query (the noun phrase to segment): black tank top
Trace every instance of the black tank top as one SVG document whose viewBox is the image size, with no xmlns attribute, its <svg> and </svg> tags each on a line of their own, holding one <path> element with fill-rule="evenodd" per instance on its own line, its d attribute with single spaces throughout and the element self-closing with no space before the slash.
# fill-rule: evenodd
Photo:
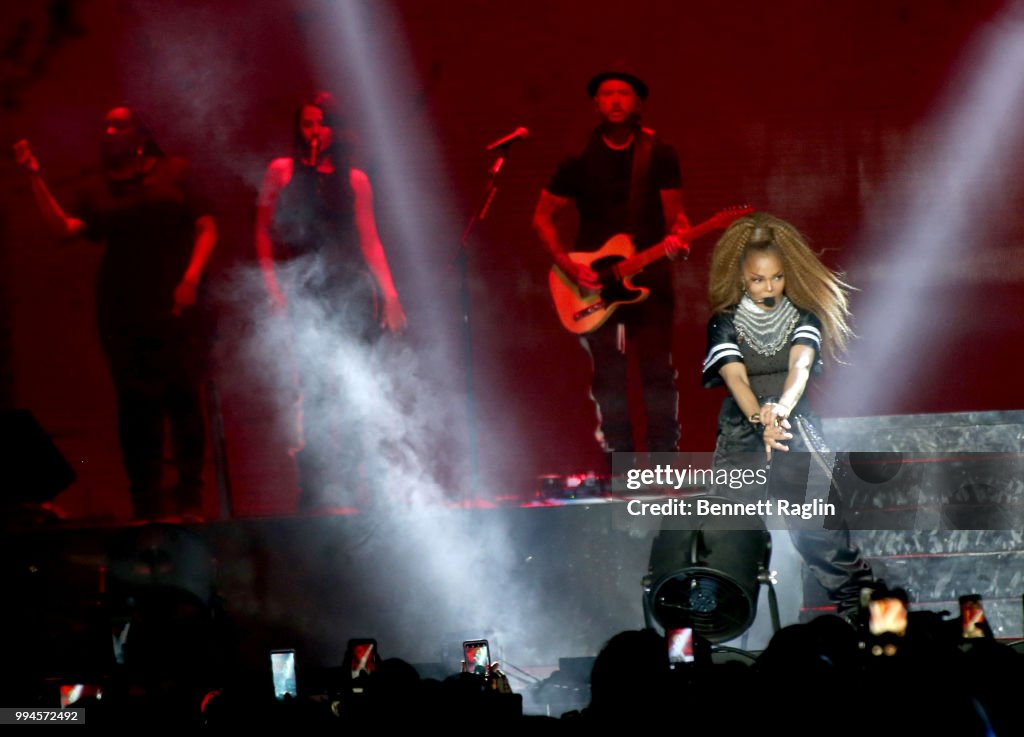
<svg viewBox="0 0 1024 737">
<path fill-rule="evenodd" d="M 361 249 L 354 214 L 354 195 L 347 175 L 320 172 L 296 161 L 290 182 L 281 190 L 276 204 L 272 226 L 275 259 L 284 262 L 305 260 L 295 272 L 292 287 L 300 289 L 306 297 L 316 299 L 323 307 L 329 307 L 331 319 L 346 326 L 351 333 L 367 337 L 375 328 L 379 302 L 376 286 Z"/>
<path fill-rule="evenodd" d="M 363 259 L 359 246 L 354 216 L 354 195 L 347 177 L 338 172 L 324 173 L 296 161 L 289 183 L 281 191 L 276 204 L 272 228 L 276 258 L 285 261 L 309 254 L 316 254 L 340 263 L 362 268 Z"/>
</svg>

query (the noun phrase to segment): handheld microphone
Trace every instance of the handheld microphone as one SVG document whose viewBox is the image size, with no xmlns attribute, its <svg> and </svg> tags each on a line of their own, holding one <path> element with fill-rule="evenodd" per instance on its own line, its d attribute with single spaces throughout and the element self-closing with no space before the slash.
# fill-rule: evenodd
<svg viewBox="0 0 1024 737">
<path fill-rule="evenodd" d="M 317 165 L 319 142 L 319 136 L 313 136 L 310 141 L 310 165 L 314 167 Z"/>
<path fill-rule="evenodd" d="M 774 297 L 767 297 L 757 301 L 758 304 L 762 304 L 767 307 L 771 307 L 775 306 L 776 301 Z"/>
<path fill-rule="evenodd" d="M 485 150 L 489 151 L 500 147 L 504 147 L 508 146 L 515 141 L 521 139 L 526 139 L 530 133 L 526 127 L 518 127 L 515 131 L 493 142 L 487 146 Z"/>
</svg>

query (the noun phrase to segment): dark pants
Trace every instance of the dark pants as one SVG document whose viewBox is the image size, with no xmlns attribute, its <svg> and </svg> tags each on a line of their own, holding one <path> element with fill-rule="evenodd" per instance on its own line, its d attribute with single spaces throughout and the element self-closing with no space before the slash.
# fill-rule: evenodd
<svg viewBox="0 0 1024 737">
<path fill-rule="evenodd" d="M 175 497 L 178 513 L 200 513 L 206 430 L 202 399 L 202 375 L 204 352 L 195 316 L 170 318 L 143 326 L 101 326 L 101 337 L 116 393 L 118 412 L 118 430 L 124 467 L 129 480 L 134 515 L 138 518 L 150 519 L 163 513 L 160 497 L 166 419 L 169 423 L 174 462 L 177 472 Z"/>
<path fill-rule="evenodd" d="M 359 412 L 367 411 L 360 383 L 375 380 L 374 347 L 382 334 L 378 319 L 378 306 L 373 282 L 368 274 L 360 273 L 292 282 L 289 311 L 293 349 L 302 399 L 301 404 L 303 447 L 295 456 L 300 490 L 299 507 L 303 510 L 336 507 L 363 507 L 373 500 L 370 486 L 377 475 L 371 467 L 374 458 L 364 436 L 366 422 Z"/>
<path fill-rule="evenodd" d="M 300 492 L 299 507 L 303 510 L 331 507 L 361 506 L 364 500 L 360 499 L 360 467 L 367 457 L 360 432 L 362 423 L 344 385 L 344 377 L 335 374 L 336 367 L 325 361 L 323 355 L 311 355 L 307 347 L 298 346 L 297 350 L 299 383 L 301 394 L 302 447 L 295 456 Z M 349 350 L 366 351 L 368 346 L 351 343 Z"/>
<path fill-rule="evenodd" d="M 848 527 L 840 518 L 839 525 L 822 524 L 819 519 L 808 523 L 800 519 L 793 521 L 787 516 L 791 540 L 810 571 L 826 591 L 840 613 L 852 612 L 858 604 L 862 586 L 874 580 L 871 568 L 851 541 Z M 823 467 L 819 468 L 827 451 L 816 429 L 817 418 L 809 414 L 793 415 L 791 419 L 794 426 L 788 452 L 778 451 L 773 452 L 768 487 L 754 485 L 739 491 L 732 489 L 716 489 L 716 494 L 744 501 L 754 501 L 754 496 L 801 502 L 807 498 L 807 488 L 816 476 L 827 480 L 827 494 L 821 494 L 822 500 L 835 503 L 841 512 L 841 490 L 836 485 L 836 477 Z M 766 458 L 761 434 L 743 417 L 731 396 L 724 401 L 719 420 L 719 430 L 713 462 L 716 469 L 765 468 Z"/>
<path fill-rule="evenodd" d="M 631 425 L 627 380 L 630 354 L 635 355 L 639 366 L 646 420 L 647 450 L 653 452 L 676 452 L 679 438 L 677 415 L 678 395 L 675 370 L 672 364 L 672 305 L 646 302 L 622 308 L 599 329 L 582 337 L 581 342 L 592 358 L 593 374 L 590 395 L 597 408 L 602 445 L 607 452 L 631 451 L 635 449 Z M 625 324 L 625 354 L 618 344 L 619 323 Z"/>
</svg>

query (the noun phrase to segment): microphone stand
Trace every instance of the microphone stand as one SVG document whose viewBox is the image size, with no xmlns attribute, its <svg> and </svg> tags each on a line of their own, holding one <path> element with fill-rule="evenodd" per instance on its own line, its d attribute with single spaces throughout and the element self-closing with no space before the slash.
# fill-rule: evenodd
<svg viewBox="0 0 1024 737">
<path fill-rule="evenodd" d="M 473 489 L 480 489 L 479 445 L 477 439 L 477 416 L 473 361 L 472 327 L 470 317 L 470 299 L 468 279 L 469 256 L 468 243 L 476 225 L 485 219 L 497 193 L 497 178 L 504 164 L 512 140 L 495 148 L 497 155 L 489 170 L 480 205 L 471 216 L 462 233 L 458 250 L 449 264 L 449 270 L 455 267 L 457 262 L 460 272 L 460 304 L 462 313 L 463 343 L 463 355 L 465 378 L 467 423 L 470 461 L 470 484 Z"/>
</svg>

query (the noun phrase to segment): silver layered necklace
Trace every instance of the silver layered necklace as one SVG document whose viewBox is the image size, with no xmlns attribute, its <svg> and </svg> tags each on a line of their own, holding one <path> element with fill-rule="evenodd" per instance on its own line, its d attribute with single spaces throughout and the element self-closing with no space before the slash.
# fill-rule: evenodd
<svg viewBox="0 0 1024 737">
<path fill-rule="evenodd" d="M 799 317 L 798 309 L 784 296 L 780 298 L 779 303 L 774 309 L 765 310 L 757 306 L 748 296 L 744 294 L 736 310 L 734 320 L 739 337 L 748 343 L 754 351 L 765 356 L 774 355 L 785 345 Z"/>
</svg>

